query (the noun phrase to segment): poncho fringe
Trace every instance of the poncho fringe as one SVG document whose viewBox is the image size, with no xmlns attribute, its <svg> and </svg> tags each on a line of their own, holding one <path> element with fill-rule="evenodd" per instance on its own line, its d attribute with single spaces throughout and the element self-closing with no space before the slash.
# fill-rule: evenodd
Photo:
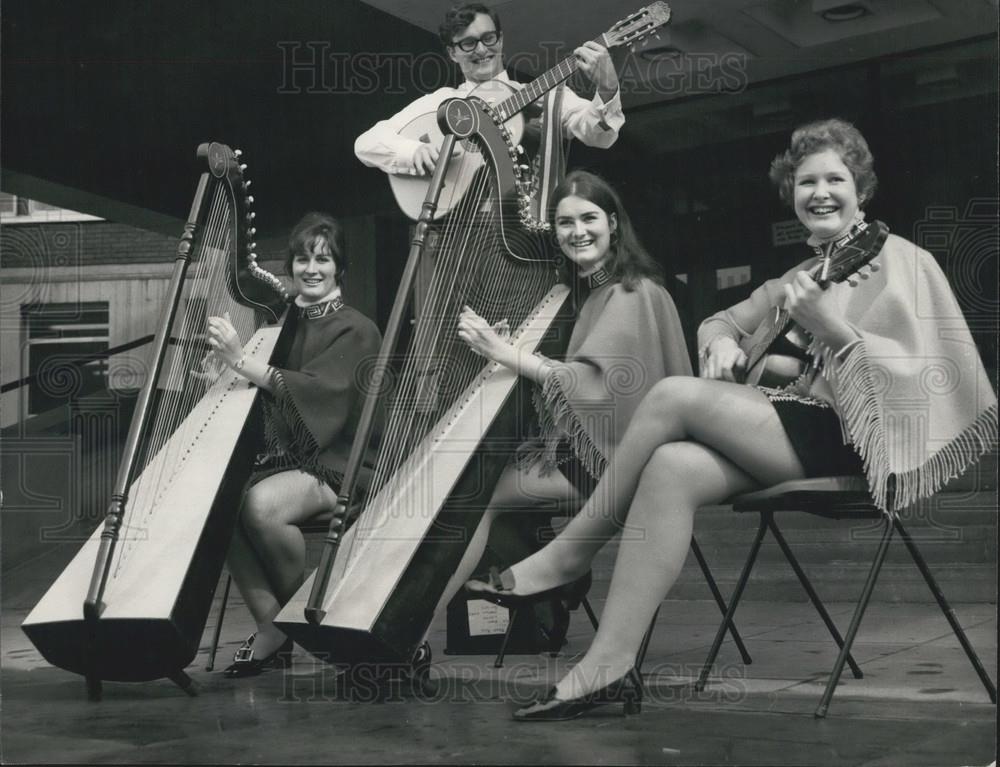
<svg viewBox="0 0 1000 767">
<path fill-rule="evenodd" d="M 607 459 L 598 445 L 594 443 L 563 390 L 558 375 L 549 375 L 541 388 L 534 387 L 532 400 L 539 419 L 540 433 L 538 440 L 541 444 L 531 442 L 519 449 L 517 462 L 520 468 L 528 468 L 541 459 L 543 476 L 553 470 L 558 464 L 557 448 L 563 438 L 568 439 L 573 452 L 589 474 L 596 480 L 600 479 L 606 467 Z"/>
<path fill-rule="evenodd" d="M 919 467 L 895 473 L 890 471 L 889 453 L 882 407 L 872 382 L 868 354 L 863 344 L 858 344 L 841 364 L 837 364 L 830 350 L 817 344 L 812 351 L 824 357 L 823 374 L 834 388 L 845 442 L 852 444 L 862 460 L 873 500 L 880 509 L 888 513 L 894 513 L 934 494 L 948 481 L 961 474 L 991 448 L 997 437 L 998 415 L 996 402 L 980 412 L 969 425 Z"/>
<path fill-rule="evenodd" d="M 277 432 L 275 418 L 266 418 L 265 443 L 269 454 L 275 456 L 281 465 L 294 466 L 300 470 L 312 475 L 319 481 L 338 486 L 342 483 L 343 473 L 326 466 L 319 461 L 320 447 L 306 425 L 304 420 L 288 390 L 280 371 L 274 371 L 272 378 L 274 389 L 273 401 L 267 403 L 280 414 L 281 421 L 288 431 L 284 438 Z"/>
</svg>

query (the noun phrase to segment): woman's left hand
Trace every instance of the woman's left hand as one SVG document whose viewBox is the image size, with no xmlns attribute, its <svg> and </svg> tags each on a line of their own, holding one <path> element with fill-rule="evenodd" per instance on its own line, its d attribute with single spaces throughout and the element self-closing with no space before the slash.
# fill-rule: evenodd
<svg viewBox="0 0 1000 767">
<path fill-rule="evenodd" d="M 506 352 L 512 349 L 507 338 L 508 334 L 506 320 L 493 326 L 466 305 L 458 318 L 458 335 L 473 351 L 493 361 L 504 362 Z"/>
<path fill-rule="evenodd" d="M 793 320 L 819 340 L 835 348 L 840 348 L 854 338 L 854 333 L 844 321 L 833 291 L 822 288 L 806 271 L 798 271 L 792 281 L 784 286 L 786 299 L 785 306 Z"/>
<path fill-rule="evenodd" d="M 244 355 L 243 347 L 238 334 L 233 326 L 228 312 L 222 317 L 208 317 L 208 342 L 216 356 L 222 360 L 231 367 L 237 363 Z"/>
</svg>

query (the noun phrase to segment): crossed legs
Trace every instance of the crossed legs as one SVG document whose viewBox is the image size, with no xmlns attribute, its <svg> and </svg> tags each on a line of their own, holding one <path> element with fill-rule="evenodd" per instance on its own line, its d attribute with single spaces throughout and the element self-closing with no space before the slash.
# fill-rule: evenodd
<svg viewBox="0 0 1000 767">
<path fill-rule="evenodd" d="M 305 472 L 293 470 L 272 475 L 259 482 L 247 491 L 227 558 L 227 566 L 257 625 L 257 636 L 254 642 L 255 657 L 266 657 L 281 646 L 286 637 L 273 625 L 273 619 L 303 582 L 305 565 L 305 541 L 297 525 L 333 506 L 337 500 L 331 488 Z"/>
<path fill-rule="evenodd" d="M 754 487 L 802 477 L 804 472 L 770 402 L 757 389 L 706 379 L 674 377 L 659 382 L 643 400 L 593 496 L 559 536 L 542 550 L 510 568 L 515 580 L 515 593 L 528 594 L 570 581 L 585 572 L 597 551 L 620 529 L 622 538 L 600 627 L 586 655 L 557 686 L 557 697 L 563 700 L 582 696 L 624 675 L 632 667 L 645 630 L 656 609 L 677 578 L 688 551 L 696 509 Z"/>
</svg>

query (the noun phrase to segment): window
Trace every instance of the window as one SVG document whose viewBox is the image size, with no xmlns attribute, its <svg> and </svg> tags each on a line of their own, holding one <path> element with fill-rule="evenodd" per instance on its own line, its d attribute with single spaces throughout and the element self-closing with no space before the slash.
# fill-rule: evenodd
<svg viewBox="0 0 1000 767">
<path fill-rule="evenodd" d="M 109 311 L 107 302 L 90 302 L 86 303 L 54 303 L 21 305 L 22 326 L 25 330 L 26 342 L 23 349 L 23 368 L 25 375 L 34 377 L 28 386 L 27 409 L 26 415 L 34 415 L 53 409 L 81 396 L 106 390 L 108 364 L 106 359 L 87 361 L 88 356 L 107 351 L 109 347 Z"/>
</svg>

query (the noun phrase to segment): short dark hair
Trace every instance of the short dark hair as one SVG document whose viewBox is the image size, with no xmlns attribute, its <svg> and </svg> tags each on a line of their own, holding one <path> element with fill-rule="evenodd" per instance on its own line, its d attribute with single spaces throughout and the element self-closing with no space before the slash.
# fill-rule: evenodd
<svg viewBox="0 0 1000 767">
<path fill-rule="evenodd" d="M 461 5 L 457 5 L 448 10 L 438 30 L 440 39 L 444 47 L 448 48 L 454 44 L 454 37 L 457 33 L 466 28 L 474 22 L 476 16 L 480 14 L 488 15 L 492 20 L 497 33 L 502 33 L 500 18 L 496 11 L 481 3 L 467 3 Z"/>
<path fill-rule="evenodd" d="M 336 268 L 337 285 L 343 286 L 348 267 L 343 228 L 339 221 L 327 213 L 319 212 L 311 212 L 304 215 L 295 226 L 290 234 L 285 264 L 286 273 L 291 277 L 293 260 L 298 254 L 312 254 L 317 240 L 323 240 L 329 248 Z"/>
<path fill-rule="evenodd" d="M 575 196 L 597 205 L 609 218 L 614 217 L 617 225 L 611 236 L 610 248 L 611 254 L 604 267 L 613 281 L 618 282 L 630 292 L 643 277 L 662 283 L 661 269 L 641 244 L 619 195 L 605 179 L 591 172 L 583 170 L 573 170 L 556 187 L 551 197 L 549 218 L 555 230 L 555 214 L 559 202 L 568 196 Z M 570 259 L 562 258 L 559 277 L 569 285 L 576 279 L 578 268 Z"/>
<path fill-rule="evenodd" d="M 775 157 L 770 166 L 769 177 L 778 188 L 780 197 L 787 205 L 794 205 L 794 173 L 807 156 L 830 149 L 835 151 L 852 174 L 861 206 L 869 202 L 874 195 L 877 185 L 877 177 L 874 171 L 874 159 L 866 141 L 858 129 L 851 123 L 838 118 L 832 118 L 802 125 L 793 132 L 788 149 Z"/>
</svg>

